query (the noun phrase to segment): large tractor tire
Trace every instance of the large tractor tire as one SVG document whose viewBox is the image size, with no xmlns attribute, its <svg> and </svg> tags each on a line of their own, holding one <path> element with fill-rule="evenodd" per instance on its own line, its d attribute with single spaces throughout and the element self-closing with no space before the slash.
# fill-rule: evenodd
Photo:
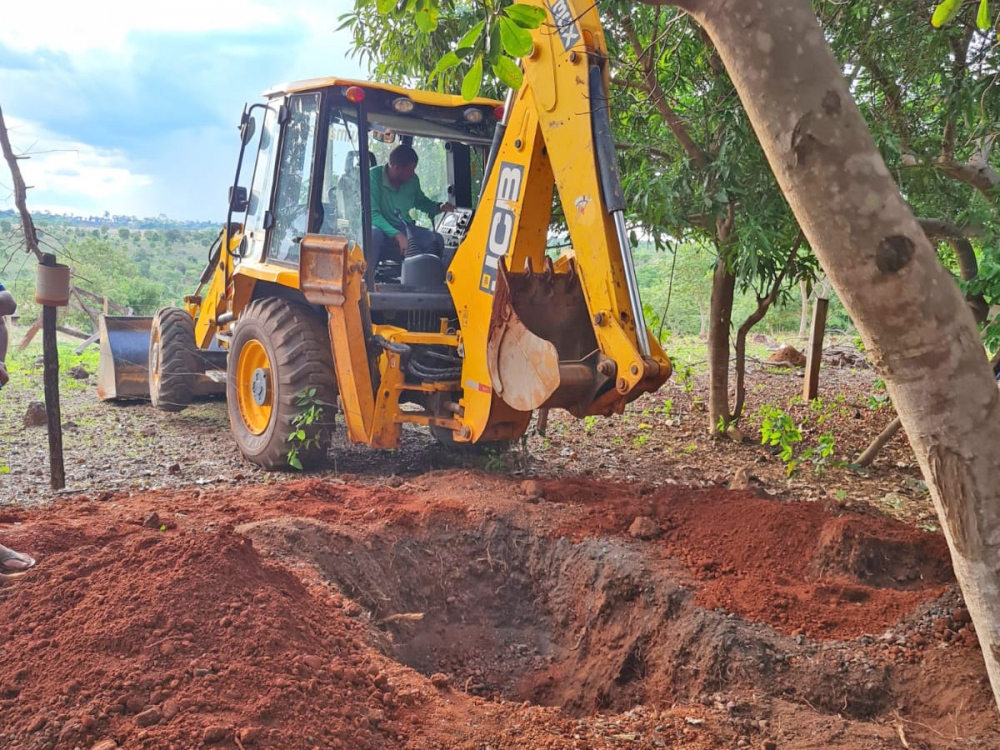
<svg viewBox="0 0 1000 750">
<path fill-rule="evenodd" d="M 313 309 L 304 304 L 276 298 L 253 301 L 239 317 L 230 349 L 227 371 L 227 407 L 233 434 L 242 453 L 251 462 L 267 470 L 289 469 L 289 451 L 295 447 L 302 468 L 315 467 L 324 461 L 328 453 L 336 409 L 336 383 L 330 343 L 325 323 Z M 307 439 L 290 443 L 289 438 L 301 428 L 293 423 L 306 407 L 299 405 L 298 396 L 315 388 L 311 401 L 323 409 L 318 419 L 309 425 L 301 425 Z"/>
<path fill-rule="evenodd" d="M 149 349 L 149 386 L 152 403 L 158 409 L 170 412 L 179 412 L 191 403 L 198 374 L 198 358 L 194 329 L 194 320 L 186 310 L 174 306 L 157 310 L 151 325 Z"/>
</svg>

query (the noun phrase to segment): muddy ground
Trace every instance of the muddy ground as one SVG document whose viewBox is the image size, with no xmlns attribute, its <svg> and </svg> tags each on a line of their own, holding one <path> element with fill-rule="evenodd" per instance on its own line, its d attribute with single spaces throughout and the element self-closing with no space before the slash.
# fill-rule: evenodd
<svg viewBox="0 0 1000 750">
<path fill-rule="evenodd" d="M 138 748 L 469 748 L 767 748 L 992 748 L 1000 746 L 1000 730 L 975 635 L 953 580 L 947 550 L 903 436 L 864 474 L 842 466 L 891 420 L 867 369 L 825 371 L 821 409 L 787 401 L 802 388 L 795 373 L 758 365 L 752 374 L 749 413 L 776 403 L 806 428 L 799 455 L 825 433 L 836 436 L 836 455 L 824 464 L 807 456 L 793 474 L 746 419 L 746 442 L 713 443 L 704 437 L 703 385 L 696 376 L 674 382 L 615 419 L 577 422 L 554 415 L 547 430 L 506 454 L 455 457 L 415 429 L 398 452 L 374 452 L 338 443 L 329 471 L 307 476 L 259 473 L 240 460 L 229 437 L 222 402 L 205 401 L 178 415 L 97 403 L 91 381 L 68 382 L 63 391 L 68 487 L 59 494 L 47 489 L 45 429 L 20 426 L 35 381 L 27 365 L 0 396 L 0 425 L 7 436 L 0 462 L 0 542 L 34 554 L 40 563 L 25 576 L 0 583 L 0 747 L 30 750 Z"/>
</svg>

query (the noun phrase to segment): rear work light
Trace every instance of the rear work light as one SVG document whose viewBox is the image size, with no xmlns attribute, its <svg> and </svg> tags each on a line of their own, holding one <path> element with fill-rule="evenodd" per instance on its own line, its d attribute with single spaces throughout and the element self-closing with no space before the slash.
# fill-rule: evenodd
<svg viewBox="0 0 1000 750">
<path fill-rule="evenodd" d="M 482 122 L 484 117 L 482 110 L 475 108 L 468 108 L 464 110 L 463 115 L 465 121 L 471 124 L 477 124 Z"/>
<path fill-rule="evenodd" d="M 401 113 L 409 113 L 413 111 L 414 107 L 413 101 L 405 97 L 398 97 L 393 102 L 393 107 L 396 112 Z"/>
<path fill-rule="evenodd" d="M 346 90 L 344 94 L 348 101 L 359 103 L 365 99 L 365 91 L 361 87 L 355 86 L 349 86 Z"/>
</svg>

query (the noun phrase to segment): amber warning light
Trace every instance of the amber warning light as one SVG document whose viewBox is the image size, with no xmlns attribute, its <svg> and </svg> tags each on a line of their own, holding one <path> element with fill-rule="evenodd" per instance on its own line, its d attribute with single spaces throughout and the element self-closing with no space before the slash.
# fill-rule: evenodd
<svg viewBox="0 0 1000 750">
<path fill-rule="evenodd" d="M 361 87 L 355 86 L 351 86 L 346 89 L 345 96 L 348 100 L 355 103 L 359 103 L 363 101 L 365 97 L 365 92 Z"/>
</svg>

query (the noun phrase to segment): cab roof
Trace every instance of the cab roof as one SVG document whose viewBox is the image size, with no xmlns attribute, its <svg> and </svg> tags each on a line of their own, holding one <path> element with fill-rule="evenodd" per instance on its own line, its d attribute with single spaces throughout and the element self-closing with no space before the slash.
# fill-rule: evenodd
<svg viewBox="0 0 1000 750">
<path fill-rule="evenodd" d="M 388 84 L 335 77 L 321 77 L 280 84 L 264 91 L 263 96 L 269 99 L 289 94 L 332 87 L 356 86 L 366 90 L 385 92 L 407 97 L 416 103 L 442 107 L 467 107 L 471 105 L 497 106 L 503 102 L 486 98 L 476 98 L 470 101 L 464 100 L 461 96 L 400 87 Z"/>
</svg>

